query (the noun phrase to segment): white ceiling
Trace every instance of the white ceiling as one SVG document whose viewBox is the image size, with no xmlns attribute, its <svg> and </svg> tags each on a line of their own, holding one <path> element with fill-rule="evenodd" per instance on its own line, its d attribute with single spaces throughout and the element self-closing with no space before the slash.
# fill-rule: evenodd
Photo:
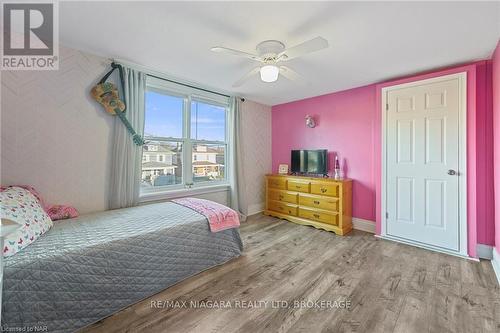
<svg viewBox="0 0 500 333">
<path fill-rule="evenodd" d="M 127 60 L 218 90 L 237 94 L 264 104 L 273 105 L 351 88 L 421 71 L 490 57 L 500 36 L 500 2 L 392 2 L 388 3 L 334 2 L 197 2 L 61 2 L 60 7 L 60 36 L 62 44 L 99 55 Z M 252 60 L 211 52 L 210 47 L 218 45 L 254 53 L 256 44 L 267 39 L 277 39 L 291 46 L 320 35 L 329 41 L 330 48 L 289 61 L 287 65 L 301 74 L 307 83 L 297 83 L 281 78 L 275 83 L 264 83 L 256 76 L 239 88 L 232 88 L 232 84 L 256 65 Z"/>
</svg>

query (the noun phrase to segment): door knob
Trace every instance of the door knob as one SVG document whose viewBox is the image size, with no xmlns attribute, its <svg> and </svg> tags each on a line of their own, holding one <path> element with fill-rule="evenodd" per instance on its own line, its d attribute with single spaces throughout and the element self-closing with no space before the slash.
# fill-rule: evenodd
<svg viewBox="0 0 500 333">
<path fill-rule="evenodd" d="M 449 174 L 447 175 L 456 175 L 456 171 L 451 169 L 449 169 L 447 173 Z"/>
</svg>

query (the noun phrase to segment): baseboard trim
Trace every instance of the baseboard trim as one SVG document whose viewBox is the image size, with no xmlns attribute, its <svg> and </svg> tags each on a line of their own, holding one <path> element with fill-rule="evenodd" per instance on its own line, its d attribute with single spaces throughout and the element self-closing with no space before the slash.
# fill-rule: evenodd
<svg viewBox="0 0 500 333">
<path fill-rule="evenodd" d="M 363 231 L 375 234 L 376 230 L 376 226 L 375 221 L 368 220 L 359 218 L 352 218 L 353 228 L 354 229 Z"/>
<path fill-rule="evenodd" d="M 265 207 L 265 203 L 264 202 L 256 204 L 250 205 L 249 204 L 248 209 L 247 216 L 255 215 L 263 212 Z"/>
<path fill-rule="evenodd" d="M 492 250 L 492 258 L 491 263 L 497 279 L 498 284 L 500 285 L 500 255 L 494 247 Z"/>
<path fill-rule="evenodd" d="M 493 248 L 492 246 L 478 243 L 476 246 L 476 253 L 479 258 L 484 259 L 492 260 L 493 256 Z"/>
</svg>

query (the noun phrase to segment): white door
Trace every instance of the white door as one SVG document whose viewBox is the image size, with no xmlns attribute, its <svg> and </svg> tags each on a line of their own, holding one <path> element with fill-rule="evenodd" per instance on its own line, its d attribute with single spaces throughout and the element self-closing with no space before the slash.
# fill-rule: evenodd
<svg viewBox="0 0 500 333">
<path fill-rule="evenodd" d="M 385 129 L 386 133 L 386 146 L 386 235 L 454 251 L 460 251 L 460 189 L 459 185 L 460 121 L 461 87 L 460 77 L 451 78 L 407 86 L 387 90 L 386 95 L 387 108 Z"/>
</svg>

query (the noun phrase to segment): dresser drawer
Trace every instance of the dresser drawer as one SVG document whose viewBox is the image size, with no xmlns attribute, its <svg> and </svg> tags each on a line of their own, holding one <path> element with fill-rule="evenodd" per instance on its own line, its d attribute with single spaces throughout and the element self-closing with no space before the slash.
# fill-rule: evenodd
<svg viewBox="0 0 500 333">
<path fill-rule="evenodd" d="M 272 211 L 280 212 L 280 213 L 293 216 L 297 216 L 297 206 L 278 201 L 274 201 L 270 200 L 268 203 L 268 209 Z"/>
<path fill-rule="evenodd" d="M 339 212 L 339 199 L 337 198 L 323 196 L 323 197 L 316 196 L 310 195 L 299 194 L 299 204 L 301 205 L 328 210 L 330 211 Z"/>
<path fill-rule="evenodd" d="M 299 207 L 299 216 L 303 218 L 320 222 L 334 225 L 338 225 L 338 214 L 323 212 L 325 211 L 312 210 L 301 207 Z"/>
<path fill-rule="evenodd" d="M 270 189 L 268 194 L 269 196 L 269 200 L 281 201 L 290 203 L 295 204 L 299 203 L 298 202 L 298 194 L 284 191 Z"/>
<path fill-rule="evenodd" d="M 314 194 L 326 195 L 328 196 L 339 197 L 339 185 L 337 184 L 317 183 L 312 183 L 311 186 L 311 193 Z"/>
<path fill-rule="evenodd" d="M 310 191 L 310 182 L 303 181 L 297 180 L 289 180 L 287 185 L 287 189 L 291 191 L 295 191 L 309 193 Z"/>
<path fill-rule="evenodd" d="M 285 190 L 286 188 L 287 180 L 284 178 L 280 178 L 276 177 L 278 178 L 268 178 L 267 180 L 269 189 L 270 188 L 281 189 Z"/>
</svg>

